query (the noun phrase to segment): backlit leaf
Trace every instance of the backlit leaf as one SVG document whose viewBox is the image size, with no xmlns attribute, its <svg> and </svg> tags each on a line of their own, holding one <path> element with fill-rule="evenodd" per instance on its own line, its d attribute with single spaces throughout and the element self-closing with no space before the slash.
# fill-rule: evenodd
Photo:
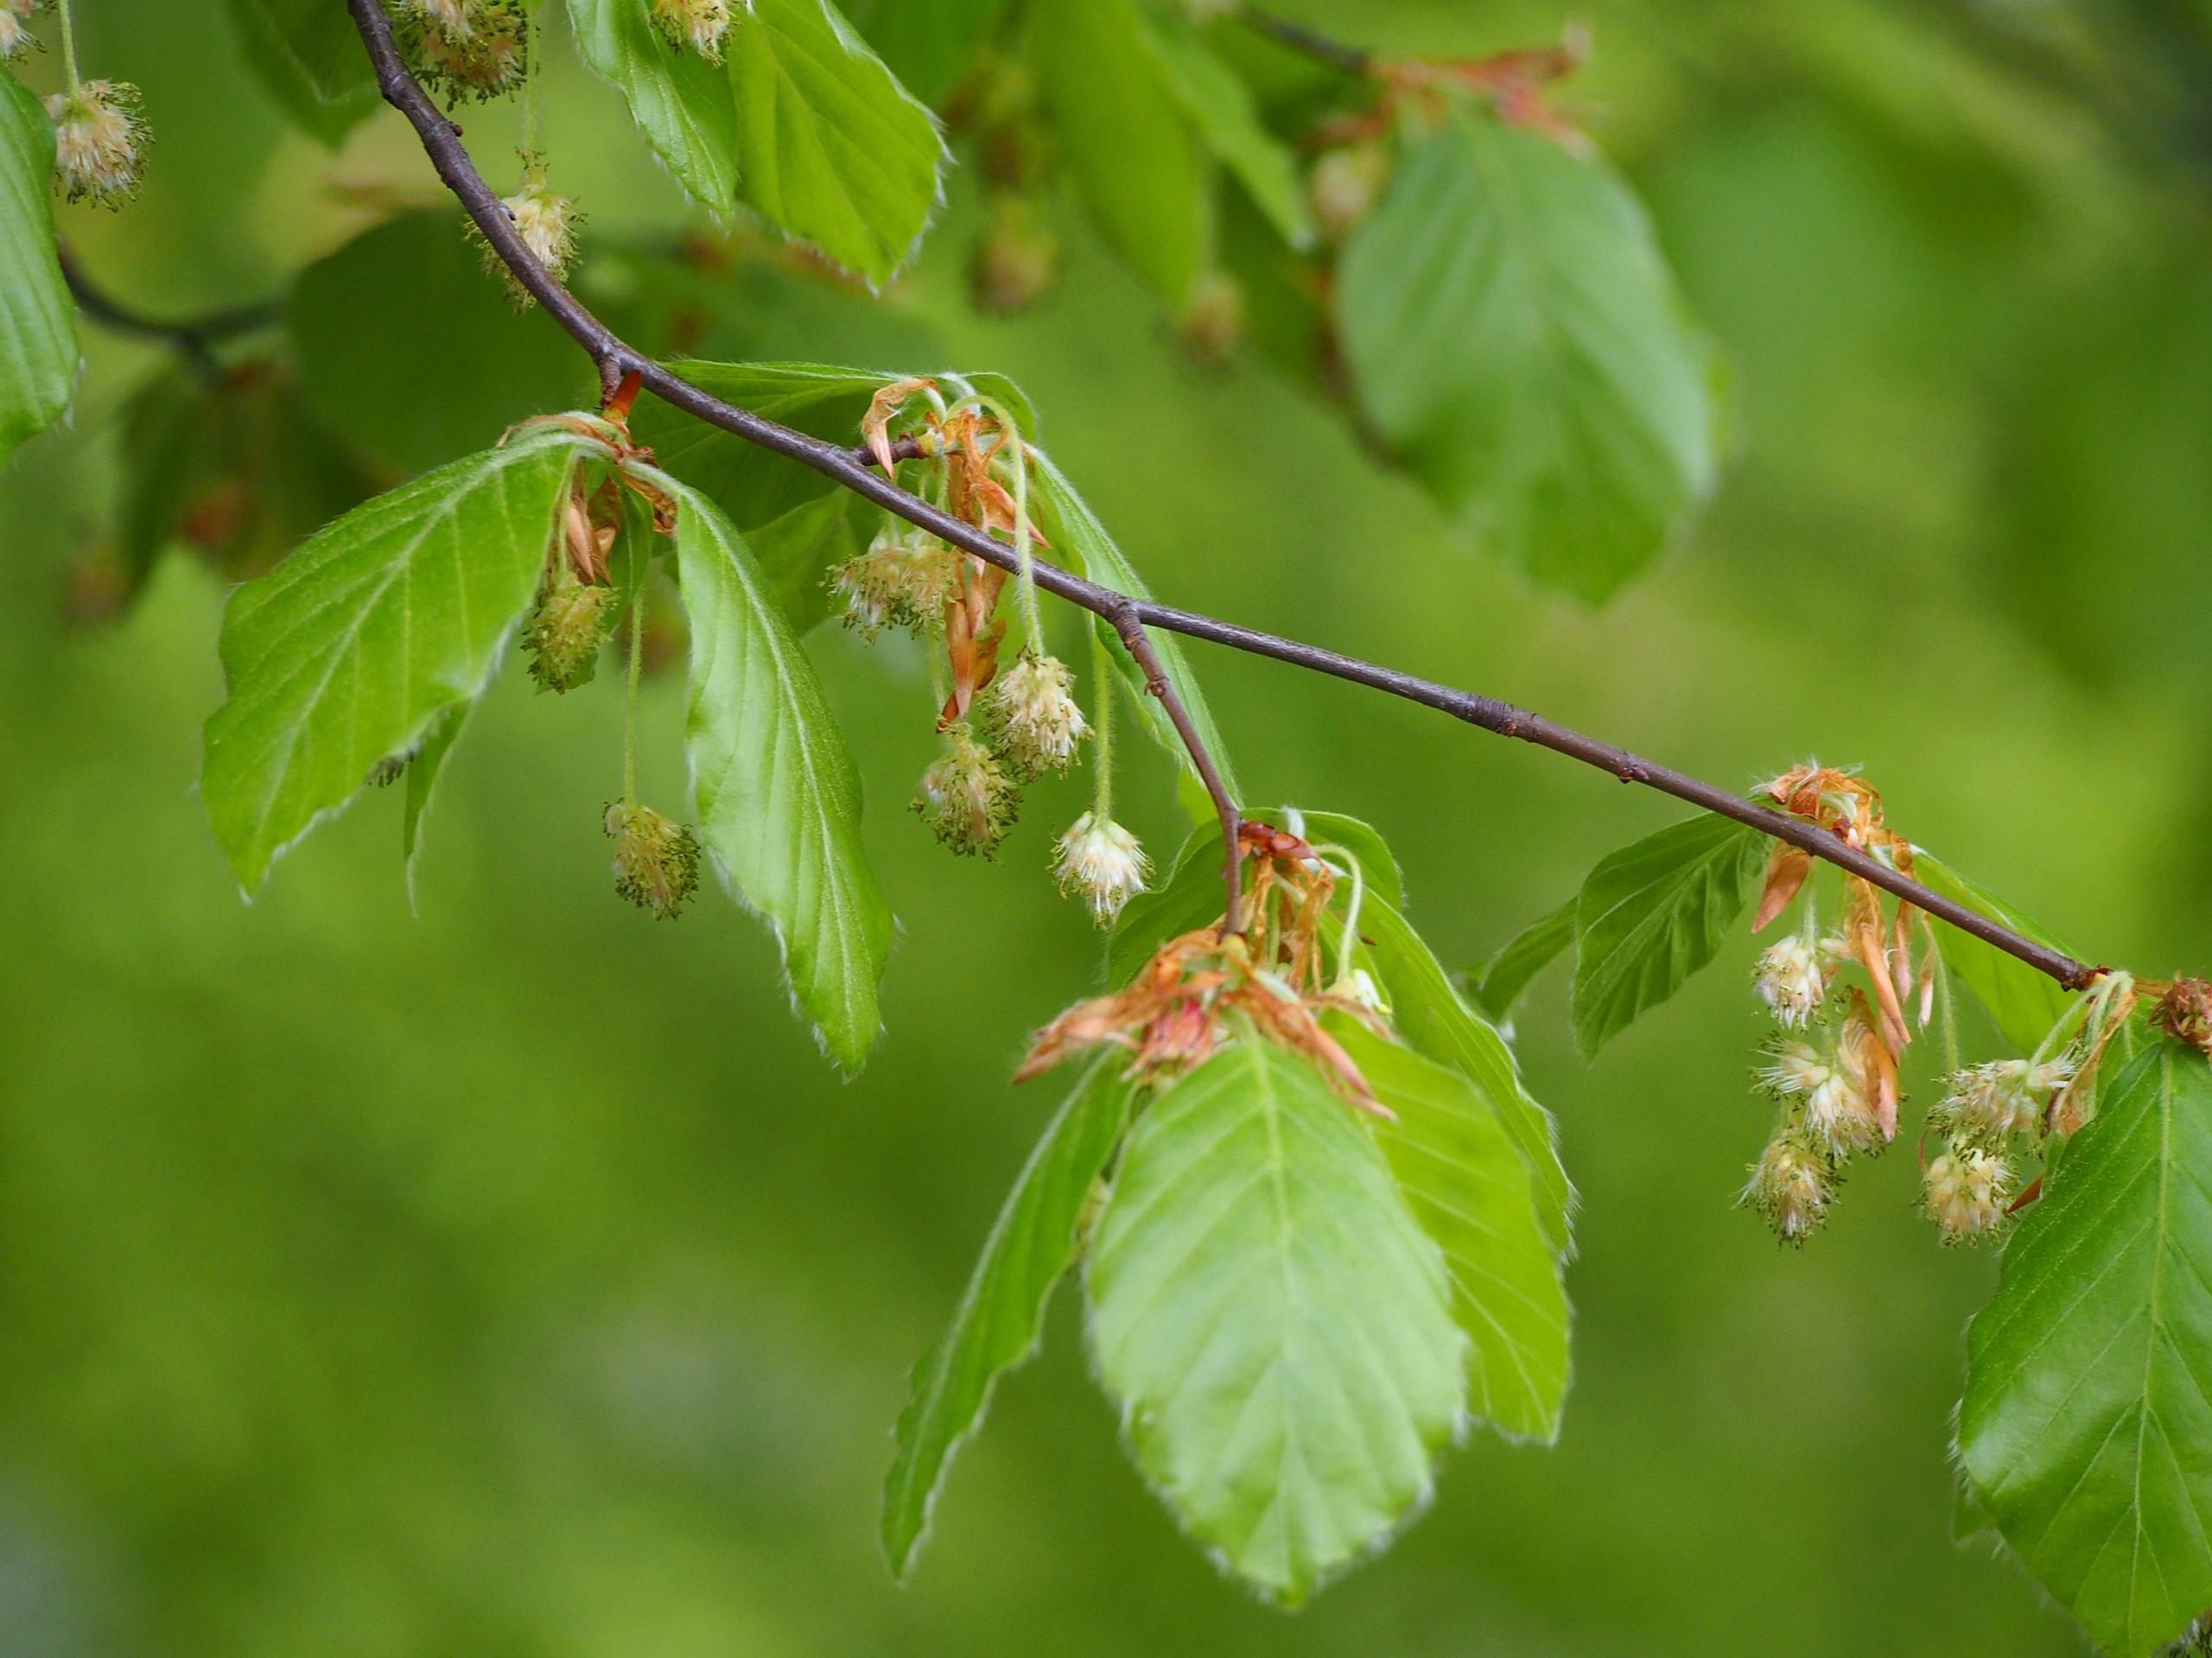
<svg viewBox="0 0 2212 1658">
<path fill-rule="evenodd" d="M 230 695 L 207 724 L 202 793 L 216 835 L 248 893 L 258 887 L 271 861 L 319 819 L 352 799 L 378 763 L 413 753 L 446 708 L 474 700 L 495 669 L 503 644 L 531 598 L 543 567 L 557 501 L 582 444 L 568 433 L 542 431 L 442 468 L 359 507 L 318 534 L 269 575 L 238 588 L 226 607 L 219 647 Z"/>
<path fill-rule="evenodd" d="M 26 441 L 54 423 L 68 407 L 79 365 L 73 307 L 58 265 L 51 194 L 55 141 L 53 127 L 37 98 L 12 74 L 0 70 L 0 466 Z"/>
<path fill-rule="evenodd" d="M 1243 186 L 1285 241 L 1302 249 L 1313 242 L 1314 229 L 1297 164 L 1289 148 L 1264 127 L 1251 88 L 1205 44 L 1183 0 L 1140 0 L 1140 18 L 1145 38 L 1174 97 L 1189 117 L 1200 140 Z"/>
<path fill-rule="evenodd" d="M 2075 1004 L 2075 997 L 2050 977 L 2015 957 L 1956 928 L 1937 923 L 1936 935 L 1944 963 L 1983 1005 L 2001 1034 L 2024 1054 L 2033 1052 L 2056 1022 Z M 1915 877 L 1933 891 L 1993 918 L 2027 938 L 2071 956 L 2073 952 L 2034 921 L 2008 905 L 1923 848 L 1914 848 L 1913 864 Z"/>
<path fill-rule="evenodd" d="M 946 1332 L 915 1367 L 911 1399 L 898 1423 L 896 1455 L 883 1492 L 883 1544 L 895 1575 L 904 1576 L 926 1529 L 950 1464 L 967 1437 L 980 1426 L 998 1376 L 1026 1362 L 1037 1350 L 1049 1295 L 1080 1247 L 1079 1226 L 1097 1182 L 1105 1172 L 1128 1120 L 1132 1096 L 1119 1060 L 1111 1054 L 1094 1065 L 1053 1118 L 1020 1175 L 997 1218 Z"/>
<path fill-rule="evenodd" d="M 1408 1211 L 1372 1134 L 1307 1062 L 1253 1037 L 1232 1045 L 1156 1097 L 1137 1121 L 1095 1232 L 1088 1271 L 1092 1350 L 1140 1466 L 1192 1535 L 1261 1593 L 1294 1604 L 1389 1533 L 1428 1493 L 1433 1458 L 1460 1422 L 1466 1396 L 1465 1340 L 1452 1321 L 1443 1256 Z"/>
<path fill-rule="evenodd" d="M 677 534 L 679 576 L 691 635 L 690 698 L 687 740 L 701 841 L 737 898 L 764 916 L 779 940 L 794 995 L 836 1062 L 850 1072 L 863 1064 L 880 1026 L 876 989 L 896 927 L 867 861 L 861 837 L 861 788 L 857 768 L 795 632 L 738 531 L 702 491 L 669 480 L 681 512 Z"/>
<path fill-rule="evenodd" d="M 1688 318 L 1637 199 L 1607 168 L 1571 155 L 1553 141 L 1462 106 L 1403 155 L 1374 211 L 1349 241 L 1340 265 L 1339 318 L 1358 403 L 1377 433 L 1437 500 L 1495 556 L 1545 584 L 1600 602 L 1680 537 L 1715 480 L 1715 418 L 1711 351 Z"/>
<path fill-rule="evenodd" d="M 1491 1019 L 1507 1021 L 1530 982 L 1574 943 L 1580 894 L 1532 924 L 1510 941 L 1471 975 L 1477 1003 Z"/>
<path fill-rule="evenodd" d="M 1528 1165 L 1487 1098 L 1469 1077 L 1346 1020 L 1336 1032 L 1395 1122 L 1379 1123 L 1376 1133 L 1400 1189 L 1416 1219 L 1443 1251 L 1452 1283 L 1453 1315 L 1469 1341 L 1470 1409 L 1510 1435 L 1552 1442 L 1557 1434 L 1570 1369 L 1568 1310 L 1557 1253 L 1544 1229 Z"/>
<path fill-rule="evenodd" d="M 592 69 L 622 92 L 636 123 L 656 153 L 689 194 L 711 210 L 725 213 L 735 200 L 739 174 L 739 130 L 736 108 L 726 68 L 671 41 L 652 22 L 649 0 L 567 0 L 578 49 Z M 741 11 L 731 27 L 747 26 Z"/>
<path fill-rule="evenodd" d="M 1669 827 L 1605 857 L 1587 877 L 1578 900 L 1578 954 L 1571 1012 L 1578 1045 L 1590 1058 L 1642 1014 L 1671 997 L 1694 973 L 1710 962 L 1757 886 L 1771 842 L 1758 829 L 1708 813 Z"/>
<path fill-rule="evenodd" d="M 2144 1658 L 2175 1638 L 2212 1600 L 2212 1074 L 2202 1054 L 2168 1039 L 2150 1045 L 2109 1084 L 2096 1115 L 2074 1137 L 2005 1252 L 1999 1290 L 1969 1328 L 1969 1376 L 1959 1418 L 1959 1449 L 1977 1498 L 2018 1556 L 2112 1658 Z"/>
</svg>

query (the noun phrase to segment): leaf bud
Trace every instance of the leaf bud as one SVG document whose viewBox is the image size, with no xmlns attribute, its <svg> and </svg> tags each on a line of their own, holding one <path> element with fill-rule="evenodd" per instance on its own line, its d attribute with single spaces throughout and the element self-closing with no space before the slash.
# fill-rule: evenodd
<svg viewBox="0 0 2212 1658">
<path fill-rule="evenodd" d="M 913 807 L 943 842 L 957 854 L 991 856 L 1015 819 L 1020 792 L 989 749 L 976 740 L 965 721 L 951 724 L 944 732 L 943 753 L 925 772 Z"/>
<path fill-rule="evenodd" d="M 1065 772 L 1090 727 L 1071 693 L 1070 670 L 1058 657 L 1026 652 L 1014 667 L 995 677 L 985 693 L 983 717 L 986 737 L 1015 781 L 1028 782 L 1047 772 Z"/>
<path fill-rule="evenodd" d="M 613 869 L 619 895 L 658 918 L 675 918 L 697 890 L 699 846 L 692 829 L 671 822 L 648 807 L 616 802 L 608 804 L 605 819 L 606 833 L 617 842 Z"/>
</svg>

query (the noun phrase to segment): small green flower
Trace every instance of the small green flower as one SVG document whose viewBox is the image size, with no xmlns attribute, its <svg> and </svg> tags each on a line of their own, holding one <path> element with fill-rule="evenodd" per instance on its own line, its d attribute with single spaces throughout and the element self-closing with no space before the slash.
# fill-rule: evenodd
<svg viewBox="0 0 2212 1658">
<path fill-rule="evenodd" d="M 691 828 L 676 823 L 645 806 L 610 802 L 605 818 L 606 833 L 617 842 L 613 866 L 617 894 L 659 918 L 676 918 L 697 889 L 700 848 Z"/>
</svg>

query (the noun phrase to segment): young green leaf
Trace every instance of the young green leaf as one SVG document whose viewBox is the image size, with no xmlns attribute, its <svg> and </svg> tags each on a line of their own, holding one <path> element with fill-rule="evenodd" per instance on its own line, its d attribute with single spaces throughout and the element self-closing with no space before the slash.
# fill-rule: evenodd
<svg viewBox="0 0 2212 1658">
<path fill-rule="evenodd" d="M 1983 1005 L 2001 1034 L 2023 1053 L 2032 1053 L 2056 1021 L 2075 1004 L 2075 996 L 2051 978 L 2004 951 L 1954 927 L 1937 924 L 1936 937 L 1944 963 Z M 2075 953 L 2027 916 L 2003 902 L 1923 848 L 1912 850 L 1915 877 L 1933 891 L 1983 913 L 2033 941 L 2069 955 Z"/>
<path fill-rule="evenodd" d="M 1471 1412 L 1511 1435 L 1551 1443 L 1556 1439 L 1570 1369 L 1568 1310 L 1557 1252 L 1545 1232 L 1529 1169 L 1484 1094 L 1467 1077 L 1345 1020 L 1335 1032 L 1395 1120 L 1376 1131 L 1411 1212 L 1442 1250 L 1452 1282 L 1453 1315 L 1468 1339 Z"/>
<path fill-rule="evenodd" d="M 1465 1339 L 1453 1323 L 1443 1256 L 1411 1215 L 1371 1134 L 1310 1064 L 1254 1036 L 1230 1045 L 1157 1097 L 1137 1122 L 1096 1228 L 1088 1271 L 1091 1344 L 1139 1465 L 1194 1537 L 1262 1594 L 1289 1604 L 1303 1599 L 1332 1572 L 1377 1544 L 1428 1492 L 1433 1458 L 1461 1420 L 1466 1399 Z"/>
<path fill-rule="evenodd" d="M 906 86 L 925 102 L 935 106 L 953 91 L 963 71 L 988 42 L 1008 0 L 930 0 L 925 6 L 909 0 L 853 0 L 845 7 L 848 17 Z"/>
<path fill-rule="evenodd" d="M 458 738 L 474 703 L 455 702 L 441 709 L 433 718 L 407 764 L 404 778 L 403 856 L 405 877 L 411 897 L 423 823 L 441 769 Z"/>
<path fill-rule="evenodd" d="M 1316 234 L 1304 187 L 1291 149 L 1262 124 L 1252 89 L 1207 46 L 1183 0 L 1140 0 L 1139 18 L 1144 38 L 1175 98 L 1190 118 L 1201 142 L 1236 177 L 1285 241 L 1295 248 L 1309 247 Z"/>
<path fill-rule="evenodd" d="M 1360 912 L 1359 931 L 1372 942 L 1370 959 L 1389 1004 L 1391 1025 L 1402 1040 L 1426 1057 L 1457 1070 L 1480 1089 L 1530 1169 L 1545 1236 L 1562 1257 L 1572 1252 L 1571 1223 L 1575 1194 L 1557 1154 L 1554 1124 L 1548 1114 L 1525 1089 L 1511 1049 L 1497 1030 L 1467 1007 L 1432 950 L 1389 900 L 1371 893 Z M 1325 937 L 1341 931 L 1325 922 Z"/>
<path fill-rule="evenodd" d="M 753 0 L 750 15 L 735 20 L 726 42 L 726 56 L 736 106 L 740 197 L 776 225 L 874 283 L 885 283 L 908 260 L 941 199 L 939 173 L 947 156 L 933 118 L 902 86 L 828 0 Z"/>
<path fill-rule="evenodd" d="M 677 535 L 679 577 L 691 632 L 690 702 L 687 741 L 702 841 L 734 894 L 765 917 L 779 939 L 793 992 L 833 1059 L 849 1072 L 863 1064 L 879 1028 L 877 988 L 896 925 L 866 860 L 861 836 L 861 788 L 857 768 L 804 651 L 740 534 L 705 493 L 671 479 L 664 483 L 680 507 Z"/>
<path fill-rule="evenodd" d="M 881 1539 L 894 1574 L 904 1577 L 924 1536 L 950 1463 L 967 1438 L 980 1426 L 998 1376 L 1026 1363 L 1038 1346 L 1049 1295 L 1081 1248 L 1080 1226 L 1096 1185 L 1105 1172 L 1128 1121 L 1133 1094 L 1118 1057 L 1109 1054 L 1092 1067 L 1054 1117 L 1025 1166 L 991 1229 L 948 1330 L 913 1369 L 911 1399 L 896 1427 L 897 1452 L 884 1490 Z"/>
<path fill-rule="evenodd" d="M 1031 12 L 1029 46 L 1065 166 L 1109 245 L 1167 302 L 1179 306 L 1189 296 L 1204 257 L 1205 207 L 1198 157 L 1180 105 L 1147 40 L 1135 0 L 1053 0 Z"/>
<path fill-rule="evenodd" d="M 795 632 L 803 634 L 824 619 L 832 609 L 827 575 L 831 569 L 866 549 L 877 511 L 849 491 L 833 488 L 767 522 L 743 531 L 768 587 Z"/>
<path fill-rule="evenodd" d="M 541 430 L 442 468 L 359 507 L 315 537 L 271 573 L 236 589 L 226 607 L 219 646 L 230 696 L 207 723 L 202 794 L 216 835 L 248 893 L 257 890 L 273 860 L 325 815 L 349 802 L 379 761 L 412 753 L 448 706 L 474 700 L 495 668 L 502 645 L 530 600 L 543 564 L 556 506 L 583 441 L 563 431 Z"/>
<path fill-rule="evenodd" d="M 55 148 L 54 130 L 36 97 L 13 75 L 0 71 L 0 467 L 23 441 L 50 426 L 68 407 L 79 362 L 73 305 L 58 264 L 51 194 Z"/>
<path fill-rule="evenodd" d="M 735 199 L 739 177 L 739 130 L 736 107 L 726 68 L 671 41 L 652 20 L 650 0 L 568 0 L 568 10 L 579 51 L 593 71 L 622 92 L 635 121 L 656 154 L 689 194 L 713 212 L 726 213 Z M 741 15 L 732 27 L 745 28 L 748 21 Z"/>
<path fill-rule="evenodd" d="M 1758 829 L 1707 813 L 1659 831 L 1601 860 L 1586 880 L 1577 903 L 1579 950 L 1572 996 L 1572 1020 L 1580 1048 L 1590 1058 L 1643 1013 L 1670 998 L 1692 975 L 1710 962 L 1758 882 L 1771 842 Z"/>
<path fill-rule="evenodd" d="M 1138 600 L 1149 599 L 1151 594 L 1095 514 L 1058 467 L 1040 450 L 1035 450 L 1033 506 L 1058 558 L 1096 582 Z M 1224 742 L 1177 638 L 1163 632 L 1154 632 L 1153 643 L 1168 681 L 1175 687 L 1232 800 L 1243 792 Z M 1159 700 L 1143 690 L 1144 680 L 1110 623 L 1100 618 L 1093 625 L 1132 686 L 1142 722 L 1157 741 L 1189 767 L 1188 755 Z"/>
<path fill-rule="evenodd" d="M 2212 1072 L 2202 1053 L 2169 1039 L 2148 1046 L 2110 1085 L 2096 1115 L 2074 1137 L 2005 1254 L 1999 1291 L 1969 1328 L 1969 1375 L 1959 1420 L 1959 1450 L 1976 1496 L 2018 1556 L 2112 1658 L 2148 1658 L 2212 1601 Z"/>
<path fill-rule="evenodd" d="M 1612 172 L 1544 138 L 1462 106 L 1404 155 L 1375 210 L 1350 239 L 1340 265 L 1339 318 L 1357 399 L 1369 421 L 1416 478 L 1484 546 L 1541 582 L 1600 602 L 1677 538 L 1713 486 L 1717 467 L 1712 352 L 1687 314 L 1638 202 Z"/>
<path fill-rule="evenodd" d="M 1574 942 L 1580 900 L 1578 894 L 1516 935 L 1471 975 L 1477 1004 L 1492 1020 L 1508 1020 L 1523 993 L 1536 976 Z"/>
</svg>

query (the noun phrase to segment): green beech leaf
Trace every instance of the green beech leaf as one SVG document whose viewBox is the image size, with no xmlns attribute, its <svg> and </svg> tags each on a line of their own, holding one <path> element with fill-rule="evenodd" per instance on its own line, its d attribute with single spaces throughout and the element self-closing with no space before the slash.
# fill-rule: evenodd
<svg viewBox="0 0 2212 1658">
<path fill-rule="evenodd" d="M 1144 36 L 1174 97 L 1189 117 L 1200 140 L 1236 178 L 1286 242 L 1302 249 L 1312 245 L 1315 231 L 1297 165 L 1289 148 L 1265 128 L 1251 88 L 1208 48 L 1183 0 L 1143 0 L 1139 10 Z"/>
<path fill-rule="evenodd" d="M 37 98 L 12 74 L 0 70 L 0 465 L 3 465 L 21 444 L 54 423 L 68 407 L 79 362 L 73 307 L 58 264 L 51 196 L 55 143 L 53 127 Z"/>
<path fill-rule="evenodd" d="M 1453 1323 L 1443 1256 L 1410 1213 L 1370 1131 L 1306 1061 L 1248 1035 L 1164 1091 L 1139 1118 L 1096 1228 L 1088 1268 L 1091 1345 L 1139 1465 L 1193 1536 L 1262 1593 L 1293 1604 L 1390 1532 L 1428 1493 L 1433 1458 L 1462 1420 L 1466 1394 L 1465 1340 Z"/>
<path fill-rule="evenodd" d="M 1036 450 L 1032 505 L 1043 530 L 1052 543 L 1052 557 L 1099 583 L 1135 599 L 1149 600 L 1150 592 L 1087 504 L 1060 470 L 1041 450 Z M 1190 670 L 1179 641 L 1171 633 L 1155 628 L 1150 636 L 1167 679 L 1176 689 L 1232 800 L 1243 795 L 1235 769 L 1207 702 Z M 1144 727 L 1196 777 L 1180 739 L 1158 699 L 1144 690 L 1144 679 L 1110 624 L 1102 618 L 1094 623 L 1098 634 L 1128 680 Z"/>
<path fill-rule="evenodd" d="M 894 1574 L 904 1577 L 924 1536 L 950 1463 L 967 1438 L 980 1426 L 998 1376 L 1026 1362 L 1037 1350 L 1048 1297 L 1080 1248 L 1079 1229 L 1096 1184 L 1104 1174 L 1128 1119 L 1132 1092 L 1119 1058 L 1110 1054 L 1092 1067 L 1054 1117 L 1018 1178 L 990 1232 L 948 1330 L 913 1369 L 911 1399 L 896 1427 L 897 1452 L 883 1492 L 882 1540 Z"/>
<path fill-rule="evenodd" d="M 1471 975 L 1477 1004 L 1490 1019 L 1506 1021 L 1531 981 L 1574 942 L 1580 900 L 1578 894 L 1511 939 Z"/>
<path fill-rule="evenodd" d="M 1149 43 L 1135 0 L 1053 0 L 1032 10 L 1028 43 L 1065 167 L 1109 245 L 1171 305 L 1187 299 L 1204 259 L 1205 199 L 1198 156 L 1180 104 Z"/>
<path fill-rule="evenodd" d="M 1452 1283 L 1453 1315 L 1469 1341 L 1470 1409 L 1510 1435 L 1552 1443 L 1556 1439 L 1570 1369 L 1568 1309 L 1557 1253 L 1545 1230 L 1528 1165 L 1483 1091 L 1462 1074 L 1346 1020 L 1335 1032 L 1395 1122 L 1378 1124 L 1376 1133 L 1401 1191 L 1417 1220 L 1443 1251 Z"/>
<path fill-rule="evenodd" d="M 2212 1603 L 2212 1072 L 2202 1053 L 2169 1039 L 2147 1046 L 2108 1086 L 2097 1114 L 2072 1140 L 2005 1252 L 1999 1291 L 1969 1328 L 1969 1375 L 1959 1419 L 1959 1449 L 1976 1496 L 2018 1556 L 2111 1658 L 2147 1658 Z"/>
<path fill-rule="evenodd" d="M 472 452 L 524 416 L 575 407 L 594 380 L 572 343 L 540 308 L 517 314 L 500 281 L 486 274 L 457 213 L 430 212 L 404 215 L 365 232 L 300 274 L 286 307 L 287 319 L 308 399 L 326 422 L 402 470 L 419 470 Z"/>
<path fill-rule="evenodd" d="M 226 609 L 219 647 L 230 695 L 207 725 L 202 793 L 216 835 L 248 893 L 258 888 L 272 861 L 324 815 L 349 802 L 379 761 L 411 753 L 448 705 L 473 701 L 495 669 L 503 643 L 529 603 L 539 579 L 560 494 L 584 443 L 567 432 L 541 431 L 446 467 L 365 504 L 321 532 L 269 575 L 237 588 Z"/>
<path fill-rule="evenodd" d="M 1545 584 L 1600 602 L 1677 538 L 1713 484 L 1717 467 L 1712 353 L 1688 318 L 1637 199 L 1603 164 L 1577 158 L 1552 141 L 1462 106 L 1403 156 L 1376 208 L 1347 244 L 1339 270 L 1338 314 L 1358 403 L 1377 433 L 1437 500 L 1497 556 Z"/>
<path fill-rule="evenodd" d="M 1771 842 L 1765 834 L 1730 819 L 1707 813 L 1668 828 L 1606 856 L 1587 877 L 1577 903 L 1579 947 L 1571 1013 L 1579 1047 L 1590 1058 L 1642 1014 L 1671 997 L 1693 974 L 1709 962 L 1760 880 Z"/>
<path fill-rule="evenodd" d="M 693 51 L 676 45 L 653 23 L 649 0 L 568 0 L 568 9 L 579 51 L 593 71 L 622 92 L 635 121 L 656 154 L 689 194 L 712 211 L 725 213 L 736 198 L 739 176 L 739 122 L 727 70 Z M 733 18 L 732 29 L 747 28 L 749 21 L 740 10 Z"/>
<path fill-rule="evenodd" d="M 795 632 L 738 531 L 705 493 L 670 480 L 680 511 L 677 534 L 679 579 L 691 632 L 690 700 L 687 740 L 702 842 L 734 893 L 765 918 L 778 937 L 793 992 L 830 1056 L 849 1072 L 863 1064 L 880 1026 L 876 989 L 896 927 L 867 861 L 860 835 L 861 790 L 857 768 Z"/>
<path fill-rule="evenodd" d="M 1575 1194 L 1557 1154 L 1554 1128 L 1549 1115 L 1527 1091 L 1510 1047 L 1495 1028 L 1466 1005 L 1434 954 L 1392 904 L 1371 893 L 1361 910 L 1357 930 L 1371 941 L 1372 969 L 1388 1000 L 1391 1026 L 1402 1040 L 1426 1057 L 1457 1070 L 1480 1089 L 1529 1166 L 1544 1234 L 1561 1256 L 1571 1251 L 1571 1223 Z M 1339 930 L 1325 920 L 1324 937 L 1333 945 Z"/>
<path fill-rule="evenodd" d="M 2054 1024 L 2073 1006 L 2075 996 L 2047 975 L 2005 952 L 1952 926 L 1938 922 L 1935 928 L 1944 963 L 1980 1001 L 2005 1039 L 2024 1053 L 2033 1052 Z M 2026 937 L 2070 956 L 2075 953 L 2033 920 L 1997 898 L 1922 848 L 1913 849 L 1914 877 L 1933 891 L 1992 918 Z"/>
<path fill-rule="evenodd" d="M 888 281 L 912 254 L 940 198 L 939 173 L 947 154 L 931 114 L 906 90 L 828 0 L 753 0 L 751 14 L 734 18 L 724 47 L 739 125 L 739 195 L 769 220 L 874 283 Z"/>
<path fill-rule="evenodd" d="M 874 508 L 848 491 L 834 488 L 744 533 L 768 587 L 794 630 L 803 634 L 824 619 L 832 611 L 827 575 L 831 569 L 865 550 L 880 515 Z"/>
</svg>

